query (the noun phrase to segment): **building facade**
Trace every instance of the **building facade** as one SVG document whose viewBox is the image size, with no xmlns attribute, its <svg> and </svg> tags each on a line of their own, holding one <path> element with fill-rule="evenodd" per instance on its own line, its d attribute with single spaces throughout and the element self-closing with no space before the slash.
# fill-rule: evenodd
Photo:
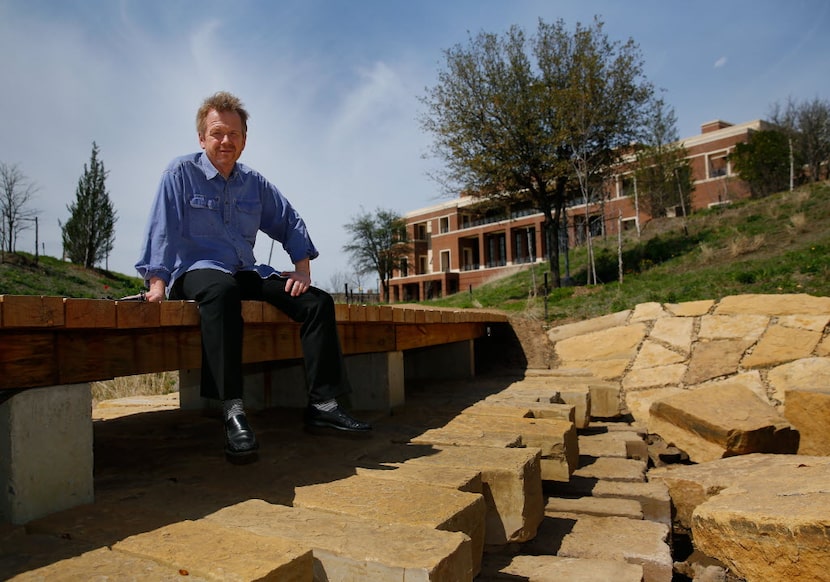
<svg viewBox="0 0 830 582">
<path fill-rule="evenodd" d="M 412 243 L 412 253 L 401 264 L 390 283 L 389 302 L 419 301 L 448 295 L 473 288 L 487 281 L 525 267 L 530 263 L 544 261 L 547 255 L 543 225 L 545 216 L 529 207 L 489 205 L 485 210 L 479 199 L 467 195 L 452 200 L 405 214 L 407 233 Z M 767 122 L 759 120 L 738 125 L 716 120 L 702 125 L 700 134 L 681 141 L 690 164 L 694 186 L 691 196 L 691 209 L 669 209 L 669 215 L 677 215 L 749 197 L 749 186 L 736 176 L 728 159 L 736 144 L 746 142 L 753 132 L 772 129 Z M 582 244 L 590 231 L 592 236 L 616 234 L 619 228 L 626 230 L 641 228 L 651 217 L 639 207 L 633 171 L 626 171 L 624 164 L 606 185 L 606 197 L 602 203 L 574 204 L 566 207 L 569 245 Z"/>
</svg>

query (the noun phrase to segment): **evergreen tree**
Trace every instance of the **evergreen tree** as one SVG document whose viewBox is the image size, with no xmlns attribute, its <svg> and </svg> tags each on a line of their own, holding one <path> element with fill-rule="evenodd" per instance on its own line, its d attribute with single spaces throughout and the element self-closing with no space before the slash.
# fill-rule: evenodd
<svg viewBox="0 0 830 582">
<path fill-rule="evenodd" d="M 767 196 L 775 192 L 786 190 L 788 185 L 790 163 L 789 158 L 789 146 L 788 137 L 782 132 L 771 130 L 766 130 L 753 133 L 748 142 L 736 144 L 734 152 L 730 154 L 729 159 L 739 176 L 749 184 L 752 196 L 758 198 Z"/>
<path fill-rule="evenodd" d="M 99 158 L 99 150 L 97 144 L 93 142 L 89 167 L 85 163 L 83 174 L 78 182 L 75 201 L 67 207 L 70 217 L 65 224 L 61 224 L 64 253 L 73 263 L 83 264 L 87 268 L 91 268 L 108 257 L 114 246 L 114 226 L 117 219 L 115 211 L 106 189 L 105 180 L 107 175 L 103 163 Z"/>
</svg>

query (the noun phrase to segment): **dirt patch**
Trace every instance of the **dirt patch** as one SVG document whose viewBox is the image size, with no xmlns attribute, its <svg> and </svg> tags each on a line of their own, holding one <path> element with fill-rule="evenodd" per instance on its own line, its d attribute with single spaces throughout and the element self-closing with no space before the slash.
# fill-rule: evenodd
<svg viewBox="0 0 830 582">
<path fill-rule="evenodd" d="M 547 336 L 544 322 L 538 319 L 520 315 L 510 315 L 509 321 L 522 348 L 527 362 L 527 368 L 538 369 L 551 369 L 554 358 L 553 347 Z"/>
</svg>

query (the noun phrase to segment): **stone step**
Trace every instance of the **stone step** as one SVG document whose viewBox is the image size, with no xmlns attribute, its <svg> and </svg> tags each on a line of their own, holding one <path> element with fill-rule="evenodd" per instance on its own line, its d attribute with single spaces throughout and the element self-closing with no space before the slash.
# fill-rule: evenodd
<svg viewBox="0 0 830 582">
<path fill-rule="evenodd" d="M 486 505 L 483 496 L 432 485 L 355 475 L 339 480 L 295 488 L 293 506 L 365 518 L 381 523 L 396 523 L 431 527 L 439 530 L 464 533 L 471 539 L 471 557 L 474 575 L 479 571 L 483 552 L 485 535 Z"/>
<path fill-rule="evenodd" d="M 574 407 L 568 404 L 558 403 L 538 402 L 511 397 L 504 397 L 500 395 L 493 395 L 469 407 L 461 412 L 484 415 L 505 416 L 535 418 L 544 418 L 574 422 Z"/>
<path fill-rule="evenodd" d="M 449 430 L 456 431 L 485 429 L 492 433 L 520 434 L 523 444 L 528 447 L 540 448 L 542 456 L 542 479 L 566 481 L 576 468 L 579 456 L 578 445 L 578 436 L 572 423 L 560 420 L 478 415 L 465 413 L 457 416 L 444 426 Z"/>
<path fill-rule="evenodd" d="M 642 460 L 608 457 L 595 457 L 581 456 L 579 468 L 572 474 L 577 477 L 599 480 L 638 482 L 644 482 L 648 462 Z"/>
<path fill-rule="evenodd" d="M 438 428 L 427 430 L 419 436 L 413 437 L 408 441 L 414 444 L 456 446 L 483 446 L 497 448 L 519 448 L 524 446 L 520 433 L 500 432 L 495 433 L 471 428 Z"/>
<path fill-rule="evenodd" d="M 524 545 L 525 553 L 576 558 L 587 558 L 622 562 L 642 566 L 644 582 L 672 582 L 673 561 L 668 543 L 670 529 L 667 525 L 641 519 L 632 519 L 624 517 L 600 517 L 583 514 L 561 512 L 548 514 L 543 522 L 535 539 Z"/>
<path fill-rule="evenodd" d="M 276 536 L 266 537 L 235 528 L 230 528 L 205 520 L 192 521 L 184 520 L 144 533 L 133 535 L 112 545 L 112 552 L 154 561 L 184 575 L 192 575 L 208 579 L 247 580 L 274 579 L 289 582 L 310 582 L 313 578 L 313 560 L 311 548 L 294 540 Z"/>
<path fill-rule="evenodd" d="M 483 494 L 483 487 L 481 471 L 476 467 L 435 466 L 406 463 L 385 463 L 371 467 L 355 467 L 356 474 L 375 478 L 396 480 L 397 481 L 425 483 L 471 493 Z"/>
<path fill-rule="evenodd" d="M 427 448 L 410 444 L 397 456 L 409 459 L 398 466 L 403 470 L 399 477 L 408 481 L 422 482 L 420 477 L 430 475 L 432 471 L 446 472 L 475 470 L 479 473 L 487 509 L 485 539 L 486 545 L 501 545 L 509 543 L 526 541 L 534 536 L 544 513 L 539 450 L 524 448 L 520 449 L 508 448 L 435 446 Z M 387 479 L 398 471 L 374 471 L 383 473 Z M 420 451 L 415 454 L 407 450 Z"/>
<path fill-rule="evenodd" d="M 549 483 L 548 492 L 553 497 L 577 497 L 592 496 L 596 498 L 617 498 L 634 500 L 639 502 L 642 508 L 644 519 L 671 525 L 671 499 L 667 485 L 658 481 L 637 482 L 602 480 L 587 478 L 574 478 L 568 483 Z"/>
<path fill-rule="evenodd" d="M 558 513 L 572 513 L 597 516 L 612 516 L 625 517 L 633 519 L 643 519 L 643 508 L 639 501 L 622 498 L 605 498 L 588 496 L 573 498 L 550 498 L 545 507 L 545 514 L 550 515 Z"/>
<path fill-rule="evenodd" d="M 303 508 L 273 505 L 261 500 L 250 500 L 220 510 L 207 516 L 207 520 L 269 538 L 274 537 L 290 539 L 311 548 L 315 562 L 315 580 L 369 580 L 381 582 L 393 582 L 412 579 L 433 582 L 459 582 L 472 580 L 473 574 L 471 540 L 463 533 L 443 531 L 425 526 L 381 522 L 354 515 L 337 515 L 327 512 Z"/>
<path fill-rule="evenodd" d="M 602 457 L 636 458 L 642 460 L 648 459 L 648 448 L 641 435 L 634 431 L 623 431 L 619 430 L 592 434 L 580 434 L 578 438 L 580 455 Z"/>
<path fill-rule="evenodd" d="M 481 575 L 476 578 L 476 582 L 515 582 L 519 580 L 538 582 L 643 582 L 643 569 L 641 565 L 618 561 L 540 555 L 531 555 L 505 556 L 494 554 L 485 556 Z"/>
</svg>

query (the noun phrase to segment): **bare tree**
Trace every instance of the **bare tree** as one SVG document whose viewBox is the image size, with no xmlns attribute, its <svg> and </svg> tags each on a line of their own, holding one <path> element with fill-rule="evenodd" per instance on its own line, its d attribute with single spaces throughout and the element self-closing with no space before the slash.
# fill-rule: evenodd
<svg viewBox="0 0 830 582">
<path fill-rule="evenodd" d="M 790 98 L 784 106 L 776 102 L 771 108 L 770 115 L 770 121 L 779 126 L 788 137 L 791 150 L 791 164 L 795 165 L 795 159 L 800 158 L 807 167 L 806 178 L 810 181 L 816 181 L 821 179 L 821 170 L 830 160 L 830 101 L 816 98 L 810 101 L 797 102 Z M 795 181 L 797 173 L 793 167 L 791 171 L 791 182 Z"/>
<path fill-rule="evenodd" d="M 38 190 L 35 184 L 21 172 L 17 164 L 8 164 L 0 162 L 0 214 L 2 214 L 2 224 L 0 231 L 2 238 L 0 246 L 8 252 L 15 252 L 17 239 L 21 232 L 31 227 L 32 221 L 36 218 L 37 212 L 28 206 Z"/>
</svg>

